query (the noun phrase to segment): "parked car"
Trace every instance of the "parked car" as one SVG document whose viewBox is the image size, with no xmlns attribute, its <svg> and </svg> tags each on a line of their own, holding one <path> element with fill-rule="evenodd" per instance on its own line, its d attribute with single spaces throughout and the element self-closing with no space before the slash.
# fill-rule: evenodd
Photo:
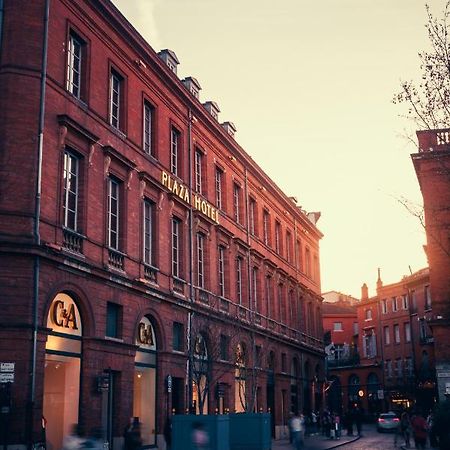
<svg viewBox="0 0 450 450">
<path fill-rule="evenodd" d="M 377 421 L 377 428 L 378 432 L 390 431 L 394 431 L 398 428 L 400 421 L 398 417 L 395 413 L 390 411 L 390 412 L 380 414 Z"/>
</svg>

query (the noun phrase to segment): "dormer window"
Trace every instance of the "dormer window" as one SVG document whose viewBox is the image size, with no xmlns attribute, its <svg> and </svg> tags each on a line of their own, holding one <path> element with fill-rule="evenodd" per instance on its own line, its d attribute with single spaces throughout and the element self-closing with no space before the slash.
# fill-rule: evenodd
<svg viewBox="0 0 450 450">
<path fill-rule="evenodd" d="M 195 78 L 191 77 L 186 77 L 186 78 L 182 80 L 182 82 L 186 88 L 194 97 L 198 99 L 199 97 L 199 92 L 201 89 L 201 87 L 199 83 Z"/>
<path fill-rule="evenodd" d="M 164 49 L 159 52 L 158 55 L 165 63 L 173 73 L 177 74 L 177 67 L 179 63 L 179 61 L 175 53 L 172 51 L 168 49 Z"/>
<path fill-rule="evenodd" d="M 203 105 L 205 108 L 212 116 L 215 120 L 218 120 L 218 115 L 220 111 L 219 107 L 218 106 L 215 102 L 211 101 L 207 101 L 209 102 L 205 102 Z"/>
<path fill-rule="evenodd" d="M 227 122 L 222 123 L 221 125 L 225 130 L 231 137 L 234 137 L 236 130 L 237 130 L 235 126 L 232 122 L 227 121 Z"/>
</svg>

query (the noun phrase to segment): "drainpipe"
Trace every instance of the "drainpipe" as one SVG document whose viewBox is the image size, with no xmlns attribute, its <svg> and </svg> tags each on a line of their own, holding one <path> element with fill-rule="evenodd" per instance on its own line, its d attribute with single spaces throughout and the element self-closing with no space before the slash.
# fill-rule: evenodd
<svg viewBox="0 0 450 450">
<path fill-rule="evenodd" d="M 1 54 L 2 45 L 3 37 L 3 24 L 4 6 L 4 1 L 2 0 L 0 0 L 0 56 Z"/>
<path fill-rule="evenodd" d="M 34 238 L 34 243 L 38 252 L 41 243 L 39 226 L 40 222 L 41 197 L 43 144 L 45 113 L 45 97 L 47 73 L 48 33 L 48 27 L 50 0 L 45 1 L 43 44 L 41 68 L 40 99 L 38 133 L 37 166 L 34 220 L 34 226 L 33 230 Z M 30 411 L 29 442 L 30 448 L 33 438 L 33 433 L 34 411 L 36 396 L 37 344 L 38 322 L 39 298 L 39 282 L 40 262 L 39 255 L 36 254 L 34 262 L 33 285 L 33 328 L 32 351 L 31 385 L 30 394 Z"/>
<path fill-rule="evenodd" d="M 193 351 L 192 346 L 192 326 L 193 314 L 192 305 L 194 301 L 193 274 L 193 223 L 193 216 L 192 197 L 189 203 L 189 231 L 188 235 L 189 243 L 189 299 L 191 306 L 188 313 L 187 336 L 187 351 L 188 355 L 186 371 L 187 375 L 187 383 L 186 390 L 188 407 L 190 412 L 193 400 L 192 379 Z M 193 180 L 192 173 L 192 126 L 193 118 L 192 111 L 189 107 L 188 114 L 188 165 L 189 177 L 188 181 L 190 194 L 192 195 L 192 184 Z"/>
</svg>

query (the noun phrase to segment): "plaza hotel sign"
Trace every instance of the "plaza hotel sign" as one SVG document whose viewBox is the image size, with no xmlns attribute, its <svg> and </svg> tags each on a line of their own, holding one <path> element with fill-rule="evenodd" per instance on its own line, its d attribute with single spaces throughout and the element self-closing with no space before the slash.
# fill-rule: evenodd
<svg viewBox="0 0 450 450">
<path fill-rule="evenodd" d="M 167 172 L 161 170 L 161 184 L 183 201 L 197 210 L 217 224 L 219 224 L 219 210 L 211 205 L 210 203 L 201 198 L 198 194 L 190 192 L 189 188 L 170 176 Z"/>
</svg>

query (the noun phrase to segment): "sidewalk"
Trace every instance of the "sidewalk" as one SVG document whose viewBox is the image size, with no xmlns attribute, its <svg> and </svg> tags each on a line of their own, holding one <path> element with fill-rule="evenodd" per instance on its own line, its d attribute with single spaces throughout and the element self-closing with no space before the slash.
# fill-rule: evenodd
<svg viewBox="0 0 450 450">
<path fill-rule="evenodd" d="M 325 450 L 334 448 L 342 446 L 350 442 L 354 442 L 360 438 L 357 436 L 342 436 L 339 440 L 327 438 L 322 435 L 315 435 L 313 436 L 306 436 L 304 444 L 304 450 Z M 293 444 L 290 444 L 288 439 L 282 439 L 280 440 L 272 440 L 272 450 L 294 450 Z"/>
</svg>

